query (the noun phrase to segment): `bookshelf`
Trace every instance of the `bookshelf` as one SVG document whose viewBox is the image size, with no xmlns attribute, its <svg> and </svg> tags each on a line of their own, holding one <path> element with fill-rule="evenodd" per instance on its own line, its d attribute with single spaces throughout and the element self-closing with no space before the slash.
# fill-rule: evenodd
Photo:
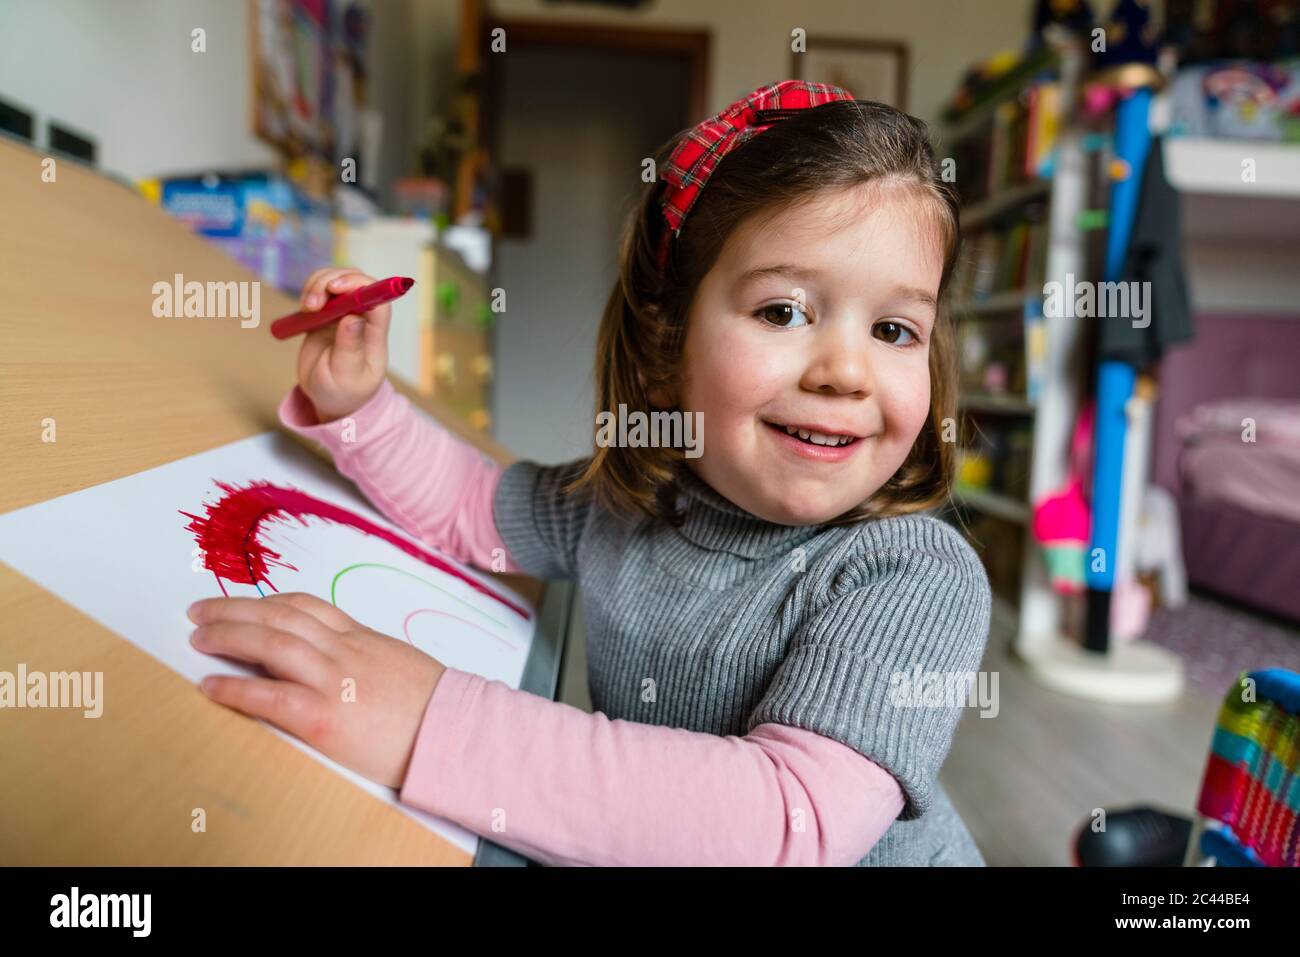
<svg viewBox="0 0 1300 957">
<path fill-rule="evenodd" d="M 1080 229 L 1088 198 L 1088 169 L 1083 133 L 1074 122 L 1074 107 L 1082 79 L 1084 52 L 1073 38 L 1060 34 L 1015 70 L 984 99 L 951 119 L 941 132 L 940 149 L 956 159 L 964 250 L 952 290 L 961 354 L 959 467 L 953 511 L 985 563 L 994 591 L 995 617 L 1013 623 L 1016 652 L 1027 658 L 1053 643 L 1065 628 L 1064 601 L 1050 587 L 1045 566 L 1031 533 L 1032 503 L 1066 482 L 1069 441 L 1083 390 L 1084 360 L 1088 347 L 1081 319 L 1044 314 L 1044 285 L 1070 276 L 1087 277 L 1086 232 Z"/>
</svg>

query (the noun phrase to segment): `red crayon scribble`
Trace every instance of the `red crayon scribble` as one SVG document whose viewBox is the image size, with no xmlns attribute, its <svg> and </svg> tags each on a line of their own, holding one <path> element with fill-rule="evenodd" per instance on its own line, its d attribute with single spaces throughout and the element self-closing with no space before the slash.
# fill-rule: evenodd
<svg viewBox="0 0 1300 957">
<path fill-rule="evenodd" d="M 294 520 L 306 527 L 308 516 L 339 524 L 382 539 L 422 562 L 466 583 L 473 589 L 506 606 L 526 619 L 532 618 L 528 610 L 504 597 L 432 554 L 358 515 L 298 490 L 255 481 L 245 488 L 213 480 L 225 494 L 217 503 L 204 505 L 207 515 L 200 517 L 181 510 L 181 514 L 193 520 L 185 527 L 194 534 L 204 557 L 204 565 L 216 575 L 219 587 L 227 594 L 221 579 L 255 585 L 262 580 L 275 591 L 267 570 L 273 565 L 297 571 L 260 539 L 263 523 L 270 521 L 288 522 Z"/>
</svg>

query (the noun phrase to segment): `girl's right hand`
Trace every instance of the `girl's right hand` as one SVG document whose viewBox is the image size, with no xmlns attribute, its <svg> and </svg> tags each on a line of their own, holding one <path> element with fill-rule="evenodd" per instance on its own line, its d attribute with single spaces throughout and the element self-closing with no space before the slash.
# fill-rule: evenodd
<svg viewBox="0 0 1300 957">
<path fill-rule="evenodd" d="M 386 376 L 388 331 L 391 318 L 391 305 L 386 303 L 362 314 L 349 316 L 306 334 L 298 358 L 298 382 L 303 392 L 311 399 L 321 424 L 353 414 L 377 393 Z M 308 278 L 301 293 L 301 309 L 316 310 L 322 307 L 330 296 L 347 293 L 377 281 L 352 267 L 331 267 L 318 270 Z"/>
</svg>

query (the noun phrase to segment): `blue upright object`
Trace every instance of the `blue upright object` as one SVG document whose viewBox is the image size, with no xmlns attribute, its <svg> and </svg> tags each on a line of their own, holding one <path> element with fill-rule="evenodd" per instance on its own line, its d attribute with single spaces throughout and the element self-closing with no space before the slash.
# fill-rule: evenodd
<svg viewBox="0 0 1300 957">
<path fill-rule="evenodd" d="M 1127 421 L 1125 409 L 1135 386 L 1136 370 L 1128 363 L 1104 359 L 1099 363 L 1092 500 L 1092 534 L 1087 567 L 1088 611 L 1085 645 L 1091 651 L 1106 652 L 1109 642 L 1110 596 L 1114 584 Z M 1114 158 L 1126 165 L 1127 175 L 1113 182 L 1110 199 L 1109 228 L 1105 263 L 1105 281 L 1120 282 L 1140 193 L 1142 175 L 1152 138 L 1147 124 L 1153 92 L 1143 88 L 1122 96 L 1117 107 L 1114 143 Z M 1131 317 L 1099 316 L 1099 322 L 1131 321 Z"/>
<path fill-rule="evenodd" d="M 1115 559 L 1118 534 L 1124 446 L 1127 428 L 1126 405 L 1133 392 L 1136 376 L 1135 370 L 1123 361 L 1102 361 L 1098 372 L 1092 510 L 1092 535 L 1086 579 L 1089 588 L 1110 592 L 1114 583 Z M 1093 560 L 1098 554 L 1103 560 Z"/>
<path fill-rule="evenodd" d="M 1141 191 L 1141 178 L 1152 140 L 1148 124 L 1149 114 L 1153 93 L 1148 89 L 1139 89 L 1121 98 L 1117 107 L 1114 147 L 1115 158 L 1125 163 L 1128 169 L 1128 175 L 1114 182 L 1111 192 L 1109 226 L 1105 265 L 1105 280 L 1116 281 L 1120 279 Z"/>
</svg>

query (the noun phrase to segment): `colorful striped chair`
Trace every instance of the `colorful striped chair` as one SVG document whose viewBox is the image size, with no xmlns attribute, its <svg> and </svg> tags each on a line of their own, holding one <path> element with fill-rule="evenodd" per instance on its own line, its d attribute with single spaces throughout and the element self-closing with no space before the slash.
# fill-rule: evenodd
<svg viewBox="0 0 1300 957">
<path fill-rule="evenodd" d="M 1226 695 L 1218 718 L 1197 805 L 1198 814 L 1187 849 L 1186 865 L 1300 867 L 1300 674 L 1279 668 L 1243 673 L 1239 681 Z"/>
</svg>

